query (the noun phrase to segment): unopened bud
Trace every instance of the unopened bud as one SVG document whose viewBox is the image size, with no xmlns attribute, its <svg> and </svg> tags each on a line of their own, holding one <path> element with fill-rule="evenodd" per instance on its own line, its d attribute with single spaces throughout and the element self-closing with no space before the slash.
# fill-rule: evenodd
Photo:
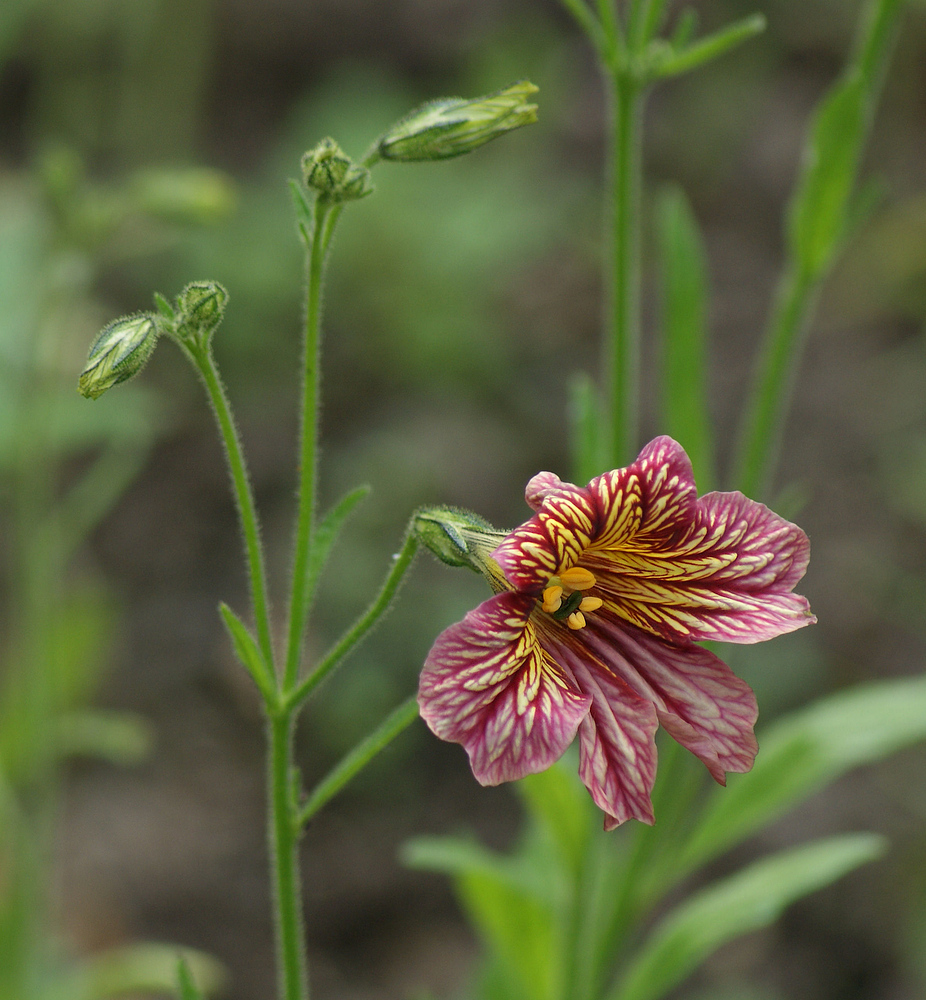
<svg viewBox="0 0 926 1000">
<path fill-rule="evenodd" d="M 87 398 L 97 398 L 114 385 L 133 377 L 142 369 L 155 348 L 159 333 L 155 317 L 150 314 L 138 314 L 115 320 L 103 329 L 90 349 L 88 360 L 79 378 L 78 389 Z"/>
<path fill-rule="evenodd" d="M 333 139 L 327 138 L 305 153 L 302 159 L 303 175 L 306 185 L 333 201 L 357 200 L 372 192 L 373 187 L 369 172 L 366 168 L 356 165 L 343 151 Z"/>
<path fill-rule="evenodd" d="M 456 98 L 438 100 L 426 103 L 395 124 L 379 141 L 378 152 L 385 160 L 416 161 L 452 158 L 466 153 L 511 130 L 537 121 L 537 106 L 525 100 L 539 89 L 528 81 L 521 81 L 501 91 L 471 100 Z"/>
<path fill-rule="evenodd" d="M 188 284 L 177 298 L 177 307 L 178 317 L 176 327 L 176 335 L 182 339 L 195 339 L 208 341 L 222 320 L 228 296 L 224 287 L 215 282 L 201 281 Z"/>
<path fill-rule="evenodd" d="M 481 573 L 490 579 L 501 574 L 491 555 L 506 534 L 498 531 L 482 518 L 471 512 L 449 507 L 427 507 L 419 510 L 413 518 L 413 531 L 417 539 L 431 551 L 441 561 L 452 566 L 464 566 Z"/>
</svg>

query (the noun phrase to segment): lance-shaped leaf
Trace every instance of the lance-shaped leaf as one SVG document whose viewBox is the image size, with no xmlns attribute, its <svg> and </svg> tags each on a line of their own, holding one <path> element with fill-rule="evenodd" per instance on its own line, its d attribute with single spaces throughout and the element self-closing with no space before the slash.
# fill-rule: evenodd
<svg viewBox="0 0 926 1000">
<path fill-rule="evenodd" d="M 829 884 L 860 865 L 877 858 L 886 847 L 885 839 L 873 834 L 851 834 L 820 840 L 764 858 L 732 876 L 709 886 L 692 896 L 670 913 L 655 929 L 635 957 L 618 987 L 608 996 L 608 1000 L 657 1000 L 682 981 L 723 944 L 772 923 L 790 903 Z"/>
<path fill-rule="evenodd" d="M 248 671 L 266 700 L 270 699 L 274 692 L 274 683 L 270 667 L 266 662 L 256 642 L 245 625 L 224 602 L 218 606 L 238 658 Z"/>
<path fill-rule="evenodd" d="M 856 54 L 843 76 L 824 99 L 814 116 L 797 187 L 789 207 L 788 234 L 791 254 L 804 274 L 813 278 L 825 271 L 845 235 L 851 197 L 855 186 L 863 145 L 867 136 L 880 83 L 901 7 L 901 0 L 878 0 L 869 7 Z"/>
<path fill-rule="evenodd" d="M 851 768 L 881 759 L 905 746 L 926 739 L 926 676 L 860 686 L 824 699 L 775 723 L 759 740 L 761 751 L 750 774 L 731 778 L 728 788 L 714 796 L 678 864 L 686 872 L 738 843 Z"/>
<path fill-rule="evenodd" d="M 714 480 L 711 427 L 708 406 L 707 320 L 707 269 L 706 256 L 697 223 L 683 192 L 678 187 L 671 187 L 664 192 L 658 203 L 658 217 L 663 279 L 663 375 L 662 398 L 663 421 L 666 432 L 681 443 L 689 455 L 697 480 L 703 490 L 709 490 Z"/>
<path fill-rule="evenodd" d="M 413 866 L 452 874 L 459 897 L 470 918 L 495 960 L 495 974 L 504 980 L 507 1000 L 555 1000 L 562 984 L 562 943 L 559 939 L 555 897 L 560 886 L 560 874 L 551 857 L 542 866 L 527 852 L 511 858 L 498 855 L 472 842 L 447 838 L 417 838 L 405 846 L 404 860 Z"/>
<path fill-rule="evenodd" d="M 312 595 L 331 550 L 339 535 L 344 524 L 359 502 L 369 494 L 370 486 L 361 485 L 348 493 L 326 512 L 316 527 L 313 538 L 312 549 L 307 569 L 307 594 Z"/>
</svg>

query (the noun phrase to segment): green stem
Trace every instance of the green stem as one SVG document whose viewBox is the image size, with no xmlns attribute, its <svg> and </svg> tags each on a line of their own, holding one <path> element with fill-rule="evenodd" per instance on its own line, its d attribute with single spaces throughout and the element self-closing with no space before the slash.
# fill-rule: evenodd
<svg viewBox="0 0 926 1000">
<path fill-rule="evenodd" d="M 305 626 L 311 597 L 308 586 L 308 571 L 310 564 L 314 530 L 319 396 L 319 353 L 322 281 L 326 252 L 333 226 L 325 227 L 332 206 L 320 199 L 316 199 L 313 232 L 308 256 L 307 293 L 300 442 L 300 474 L 293 572 L 283 690 L 289 692 L 297 682 Z"/>
<path fill-rule="evenodd" d="M 249 477 L 241 444 L 228 400 L 214 361 L 210 346 L 183 342 L 182 346 L 200 373 L 210 399 L 223 440 L 244 540 L 249 573 L 252 604 L 260 649 L 264 658 L 268 684 L 275 689 L 276 683 L 270 626 L 266 578 L 258 521 Z"/>
<path fill-rule="evenodd" d="M 292 754 L 295 714 L 290 710 L 284 710 L 269 719 L 269 829 L 276 929 L 276 946 L 278 995 L 281 1000 L 308 1000 L 309 995 L 301 897 L 301 877 L 298 852 L 299 828 L 295 820 L 291 778 L 293 772 Z"/>
<path fill-rule="evenodd" d="M 367 610 L 336 644 L 307 677 L 296 687 L 287 693 L 284 704 L 288 708 L 294 708 L 302 703 L 314 689 L 338 664 L 344 657 L 369 631 L 388 608 L 413 560 L 417 547 L 417 540 L 410 532 L 405 538 L 402 548 L 398 554 L 378 596 Z"/>
<path fill-rule="evenodd" d="M 640 172 L 642 168 L 642 117 L 644 94 L 642 87 L 631 75 L 612 71 L 609 77 L 611 110 L 610 183 L 611 200 L 610 225 L 610 274 L 609 335 L 606 339 L 605 371 L 610 372 L 611 443 L 612 459 L 615 465 L 626 464 L 635 457 L 639 445 L 640 407 L 640 323 L 639 319 L 640 249 Z"/>
<path fill-rule="evenodd" d="M 298 814 L 298 825 L 300 829 L 385 747 L 411 724 L 418 715 L 417 696 L 412 696 L 395 709 L 378 727 L 344 757 L 314 789 Z"/>
<path fill-rule="evenodd" d="M 796 369 L 802 354 L 801 348 L 819 283 L 809 278 L 792 265 L 782 276 L 760 354 L 751 394 L 747 405 L 733 481 L 736 487 L 748 496 L 762 497 L 766 492 L 777 455 L 783 424 L 789 403 Z"/>
</svg>

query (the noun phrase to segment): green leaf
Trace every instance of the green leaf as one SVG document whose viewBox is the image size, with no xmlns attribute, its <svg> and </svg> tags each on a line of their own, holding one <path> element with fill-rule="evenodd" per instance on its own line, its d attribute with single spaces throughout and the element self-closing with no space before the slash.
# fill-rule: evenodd
<svg viewBox="0 0 926 1000">
<path fill-rule="evenodd" d="M 220 989 L 227 977 L 219 961 L 204 953 L 168 944 L 143 943 L 115 949 L 95 955 L 83 961 L 62 980 L 51 995 L 69 1000 L 106 1000 L 126 994 L 148 992 L 176 995 L 178 959 L 187 964 L 192 982 L 199 984 L 200 994 L 211 995 Z M 187 993 L 182 993 L 183 1000 L 188 1000 Z M 191 995 L 198 1000 L 196 992 Z"/>
<path fill-rule="evenodd" d="M 120 712 L 108 710 L 82 710 L 69 713 L 61 718 L 58 731 L 59 749 L 62 756 L 75 755 L 93 756 L 119 765 L 131 765 L 144 760 L 150 753 L 154 740 L 153 730 L 144 718 L 132 712 Z"/>
<path fill-rule="evenodd" d="M 664 191 L 657 204 L 659 236 L 662 256 L 664 357 L 662 400 L 664 431 L 681 443 L 691 459 L 696 479 L 702 492 L 712 488 L 714 473 L 711 424 L 708 407 L 707 308 L 707 270 L 706 255 L 697 224 L 684 193 L 676 186 Z"/>
<path fill-rule="evenodd" d="M 829 93 L 815 114 L 799 180 L 788 211 L 788 235 L 791 253 L 806 276 L 817 277 L 826 269 L 841 242 L 846 222 L 847 207 L 855 182 L 863 139 L 866 133 L 870 114 L 870 95 L 861 74 L 856 68 Z"/>
<path fill-rule="evenodd" d="M 678 864 L 686 872 L 738 843 L 853 767 L 879 760 L 908 745 L 926 739 L 926 676 L 860 686 L 828 697 L 778 721 L 759 737 L 760 751 L 750 774 L 729 776 L 728 788 L 717 788 Z"/>
<path fill-rule="evenodd" d="M 596 386 L 591 378 L 585 373 L 576 373 L 569 382 L 569 408 L 573 475 L 577 483 L 586 483 L 607 469 L 608 448 L 605 429 L 608 424 L 604 418 Z"/>
<path fill-rule="evenodd" d="M 275 695 L 274 681 L 270 667 L 266 662 L 256 642 L 245 625 L 223 601 L 219 609 L 239 660 L 246 668 L 266 701 L 272 700 Z"/>
<path fill-rule="evenodd" d="M 361 485 L 348 493 L 331 508 L 327 511 L 316 527 L 312 543 L 312 549 L 307 568 L 307 594 L 314 594 L 317 583 L 332 548 L 346 520 L 360 501 L 370 493 L 370 486 Z"/>
<path fill-rule="evenodd" d="M 719 57 L 745 41 L 764 31 L 767 22 L 763 14 L 756 13 L 733 23 L 713 34 L 692 43 L 677 52 L 663 40 L 657 40 L 650 44 L 649 52 L 651 63 L 649 70 L 650 79 L 659 79 L 679 75 L 694 69 Z"/>
<path fill-rule="evenodd" d="M 502 976 L 506 985 L 504 995 L 512 1000 L 555 1000 L 562 971 L 560 966 L 562 951 L 557 935 L 557 923 L 554 916 L 556 887 L 548 866 L 539 866 L 526 857 L 509 858 L 494 853 L 471 841 L 449 838 L 416 838 L 405 845 L 402 858 L 409 866 L 444 872 L 453 876 L 461 902 L 492 955 L 496 975 Z"/>
<path fill-rule="evenodd" d="M 867 136 L 882 75 L 892 43 L 902 5 L 899 0 L 877 0 L 869 4 L 862 19 L 857 50 L 845 73 L 824 98 L 813 117 L 797 186 L 788 209 L 788 235 L 790 253 L 807 277 L 816 278 L 825 271 L 845 238 L 852 194 L 856 181 L 863 145 Z"/>
<path fill-rule="evenodd" d="M 556 846 L 567 869 L 575 875 L 580 869 L 589 846 L 589 840 L 600 824 L 600 817 L 583 784 L 559 761 L 545 771 L 527 776 L 516 784 L 516 789 L 534 821 L 545 831 Z"/>
<path fill-rule="evenodd" d="M 817 841 L 764 858 L 732 876 L 709 886 L 683 902 L 656 927 L 636 956 L 618 987 L 609 996 L 609 1000 L 657 1000 L 682 981 L 723 944 L 772 923 L 790 903 L 829 884 L 855 868 L 880 856 L 886 847 L 884 838 L 871 834 L 848 834 Z"/>
<path fill-rule="evenodd" d="M 418 706 L 416 698 L 412 696 L 392 711 L 384 721 L 344 757 L 312 791 L 298 815 L 298 825 L 301 827 L 356 776 L 370 761 L 418 717 Z"/>
<path fill-rule="evenodd" d="M 189 965 L 186 960 L 182 955 L 178 960 L 177 965 L 177 978 L 180 995 L 180 1000 L 203 1000 L 203 995 L 194 981 Z"/>
</svg>

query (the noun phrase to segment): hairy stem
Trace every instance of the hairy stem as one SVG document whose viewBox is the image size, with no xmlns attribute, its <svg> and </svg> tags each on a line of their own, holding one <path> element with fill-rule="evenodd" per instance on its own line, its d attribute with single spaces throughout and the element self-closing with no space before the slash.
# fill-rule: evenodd
<svg viewBox="0 0 926 1000">
<path fill-rule="evenodd" d="M 270 843 L 276 932 L 277 981 L 279 1000 L 308 1000 L 309 995 L 302 909 L 301 876 L 298 852 L 298 826 L 296 820 L 292 781 L 292 746 L 296 714 L 291 710 L 284 710 L 269 719 L 269 821 L 268 838 Z"/>
<path fill-rule="evenodd" d="M 224 445 L 245 546 L 250 583 L 251 596 L 258 641 L 268 674 L 267 680 L 275 687 L 277 682 L 273 670 L 273 656 L 265 568 L 256 509 L 243 451 L 230 406 L 209 346 L 185 343 L 183 347 L 200 374 L 210 399 Z"/>
<path fill-rule="evenodd" d="M 613 72 L 609 75 L 611 118 L 609 161 L 611 210 L 609 214 L 610 256 L 610 281 L 606 282 L 610 294 L 608 332 L 605 341 L 605 371 L 610 373 L 611 455 L 614 465 L 628 464 L 635 455 L 639 444 L 640 410 L 640 333 L 639 304 L 640 207 L 643 92 L 640 84 L 628 74 Z"/>
<path fill-rule="evenodd" d="M 283 690 L 289 692 L 297 681 L 305 626 L 311 597 L 308 586 L 308 575 L 314 531 L 319 395 L 319 354 L 322 280 L 327 246 L 331 237 L 331 227 L 325 228 L 331 207 L 320 199 L 315 202 L 314 224 L 311 245 L 308 250 L 307 289 L 299 462 L 299 482 L 292 584 Z"/>
</svg>

